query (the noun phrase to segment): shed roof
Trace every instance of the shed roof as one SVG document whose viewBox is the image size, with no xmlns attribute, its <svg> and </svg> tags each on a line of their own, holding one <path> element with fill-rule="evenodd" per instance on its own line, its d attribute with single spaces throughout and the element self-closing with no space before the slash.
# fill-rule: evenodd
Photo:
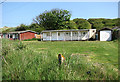
<svg viewBox="0 0 120 82">
<path fill-rule="evenodd" d="M 111 30 L 112 32 L 112 29 L 108 28 L 104 27 L 106 28 L 103 28 L 97 31 L 107 30 Z"/>
<path fill-rule="evenodd" d="M 89 31 L 89 29 L 80 29 L 78 30 L 72 29 L 70 30 L 46 30 L 42 31 L 42 33 L 45 32 L 65 32 L 68 31 L 66 32 L 73 31 Z"/>
<path fill-rule="evenodd" d="M 37 33 L 37 32 L 29 30 L 25 30 L 27 31 L 21 31 L 9 32 L 7 32 L 11 34 L 14 33 L 18 33 L 21 34 L 19 33 L 30 32 Z"/>
</svg>

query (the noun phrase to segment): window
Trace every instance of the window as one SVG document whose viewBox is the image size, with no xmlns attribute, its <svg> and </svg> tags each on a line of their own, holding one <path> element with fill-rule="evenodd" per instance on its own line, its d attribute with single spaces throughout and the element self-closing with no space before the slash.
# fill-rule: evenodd
<svg viewBox="0 0 120 82">
<path fill-rule="evenodd" d="M 78 32 L 73 32 L 73 36 L 78 36 Z"/>
<path fill-rule="evenodd" d="M 50 36 L 50 33 L 45 34 L 48 36 Z"/>
<path fill-rule="evenodd" d="M 58 33 L 58 36 L 60 36 L 60 33 Z"/>
<path fill-rule="evenodd" d="M 66 36 L 71 36 L 71 33 L 70 32 L 66 32 Z"/>
<path fill-rule="evenodd" d="M 87 32 L 83 32 L 83 35 L 87 34 L 85 33 Z"/>
</svg>

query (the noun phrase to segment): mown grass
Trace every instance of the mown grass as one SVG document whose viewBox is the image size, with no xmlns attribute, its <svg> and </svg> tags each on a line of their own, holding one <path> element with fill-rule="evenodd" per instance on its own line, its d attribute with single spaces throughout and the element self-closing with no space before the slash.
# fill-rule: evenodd
<svg viewBox="0 0 120 82">
<path fill-rule="evenodd" d="M 14 41 L 4 40 L 3 38 L 3 55 L 8 64 L 7 64 L 3 61 L 2 67 L 3 79 L 4 80 L 51 80 L 117 80 L 118 78 L 118 41 L 103 42 L 97 41 L 58 41 L 54 42 L 28 41 L 22 41 L 22 43 L 18 41 Z M 66 59 L 66 61 L 60 66 L 58 65 L 57 54 L 60 53 L 64 55 Z"/>
</svg>

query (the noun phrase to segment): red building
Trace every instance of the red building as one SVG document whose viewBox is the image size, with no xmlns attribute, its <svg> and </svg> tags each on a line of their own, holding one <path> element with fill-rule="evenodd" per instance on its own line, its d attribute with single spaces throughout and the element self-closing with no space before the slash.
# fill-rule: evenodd
<svg viewBox="0 0 120 82">
<path fill-rule="evenodd" d="M 14 39 L 22 40 L 36 38 L 35 34 L 36 35 L 38 33 L 30 30 L 25 30 L 27 31 L 19 31 L 11 32 L 7 33 L 7 38 L 9 38 L 11 40 L 16 40 Z"/>
</svg>

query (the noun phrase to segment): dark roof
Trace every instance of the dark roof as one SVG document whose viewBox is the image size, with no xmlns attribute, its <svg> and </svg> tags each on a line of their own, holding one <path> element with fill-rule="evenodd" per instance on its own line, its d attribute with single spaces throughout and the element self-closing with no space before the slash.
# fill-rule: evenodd
<svg viewBox="0 0 120 82">
<path fill-rule="evenodd" d="M 13 33 L 17 33 L 21 34 L 19 33 L 30 32 L 37 33 L 37 32 L 29 30 L 25 30 L 27 31 L 21 31 L 9 32 L 7 32 L 12 34 Z"/>
<path fill-rule="evenodd" d="M 64 32 L 69 31 L 67 32 L 72 31 L 89 31 L 89 29 L 83 29 L 75 30 L 77 29 L 73 29 L 69 30 L 46 30 L 42 31 L 42 33 L 45 32 Z"/>
<path fill-rule="evenodd" d="M 112 32 L 112 29 L 108 28 L 104 27 L 106 28 L 103 28 L 97 31 L 107 30 L 111 30 Z"/>
</svg>

